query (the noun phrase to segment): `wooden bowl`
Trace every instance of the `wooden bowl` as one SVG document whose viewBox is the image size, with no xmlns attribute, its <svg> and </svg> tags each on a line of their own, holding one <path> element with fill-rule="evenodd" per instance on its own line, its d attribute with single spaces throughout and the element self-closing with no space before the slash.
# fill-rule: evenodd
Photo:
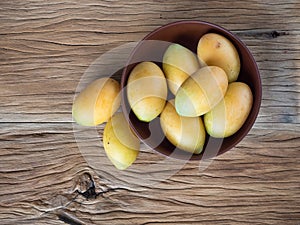
<svg viewBox="0 0 300 225">
<path fill-rule="evenodd" d="M 121 85 L 123 89 L 122 96 L 122 109 L 124 114 L 128 120 L 131 127 L 141 141 L 154 150 L 166 156 L 179 159 L 190 160 L 197 160 L 211 158 L 229 151 L 245 137 L 253 125 L 257 117 L 261 103 L 262 92 L 260 75 L 255 61 L 249 50 L 241 40 L 230 32 L 219 26 L 207 22 L 197 21 L 180 21 L 165 25 L 149 33 L 135 48 L 129 57 L 127 64 L 125 66 L 122 74 Z M 186 152 L 177 148 L 166 139 L 160 127 L 159 117 L 148 123 L 140 121 L 131 110 L 127 98 L 127 93 L 126 89 L 127 81 L 131 71 L 139 62 L 146 61 L 151 61 L 157 63 L 162 69 L 162 60 L 164 52 L 171 43 L 178 43 L 191 50 L 196 54 L 197 46 L 199 39 L 205 34 L 211 32 L 218 33 L 229 39 L 235 46 L 239 54 L 241 62 L 241 71 L 238 80 L 247 83 L 253 92 L 253 106 L 247 119 L 241 128 L 233 135 L 223 139 L 217 138 L 213 138 L 207 135 L 206 142 L 203 150 L 201 154 L 194 154 Z M 174 96 L 168 96 L 173 99 Z"/>
</svg>

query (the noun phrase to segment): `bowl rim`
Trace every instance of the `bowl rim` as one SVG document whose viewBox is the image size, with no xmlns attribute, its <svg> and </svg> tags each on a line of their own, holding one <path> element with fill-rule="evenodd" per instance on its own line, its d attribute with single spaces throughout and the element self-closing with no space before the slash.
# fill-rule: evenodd
<svg viewBox="0 0 300 225">
<path fill-rule="evenodd" d="M 253 104 L 252 108 L 248 116 L 247 120 L 249 120 L 248 126 L 245 128 L 243 133 L 235 138 L 226 148 L 220 148 L 215 156 L 211 157 L 205 157 L 205 159 L 214 158 L 220 155 L 225 153 L 235 147 L 249 132 L 252 128 L 255 122 L 260 110 L 262 97 L 262 87 L 261 78 L 258 67 L 256 61 L 248 48 L 244 42 L 235 34 L 219 25 L 210 22 L 199 20 L 180 20 L 178 21 L 174 21 L 163 25 L 156 28 L 142 38 L 134 48 L 128 57 L 128 59 L 125 64 L 122 72 L 121 83 L 121 90 L 127 85 L 128 75 L 125 80 L 125 75 L 131 71 L 127 71 L 127 69 L 130 64 L 132 58 L 138 50 L 144 41 L 151 40 L 150 38 L 159 31 L 169 27 L 188 24 L 197 24 L 206 25 L 219 31 L 219 30 L 223 32 L 228 36 L 233 39 L 240 44 L 247 53 L 248 56 L 254 67 L 255 72 L 257 76 L 257 84 L 258 88 L 255 95 L 256 96 L 255 100 L 256 104 Z M 142 139 L 139 133 L 136 129 L 129 117 L 125 115 L 126 120 L 127 119 L 130 126 L 140 141 L 151 149 L 155 152 L 168 158 L 177 159 L 181 160 L 183 158 L 171 156 L 151 146 L 149 146 L 147 142 Z M 204 159 L 203 151 L 199 154 L 194 154 L 187 160 L 192 161 L 198 161 Z M 121 107 L 122 107 L 123 114 L 128 113 L 126 109 L 125 102 L 125 97 L 124 95 L 128 92 L 122 91 L 121 101 L 122 101 Z"/>
</svg>

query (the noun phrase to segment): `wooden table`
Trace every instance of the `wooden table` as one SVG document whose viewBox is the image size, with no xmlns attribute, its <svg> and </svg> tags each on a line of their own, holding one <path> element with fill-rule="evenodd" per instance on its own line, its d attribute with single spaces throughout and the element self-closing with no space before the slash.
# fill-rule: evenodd
<svg viewBox="0 0 300 225">
<path fill-rule="evenodd" d="M 90 0 L 86 1 L 62 0 L 47 1 L 27 0 L 1 0 L 0 5 L 0 124 L 1 149 L 0 154 L 0 224 L 163 224 L 300 224 L 300 121 L 299 117 L 300 103 L 300 0 L 204 1 L 156 1 Z M 259 66 L 263 87 L 263 98 L 260 112 L 255 124 L 248 135 L 232 150 L 212 161 L 208 168 L 199 171 L 199 162 L 186 163 L 181 169 L 178 161 L 158 165 L 164 158 L 143 146 L 136 163 L 126 172 L 116 171 L 106 158 L 102 146 L 103 124 L 98 129 L 99 134 L 74 130 L 71 111 L 75 90 L 86 70 L 97 58 L 109 51 L 130 42 L 138 41 L 155 28 L 170 22 L 184 19 L 203 20 L 218 24 L 230 30 L 243 40 L 252 52 Z M 86 134 L 85 142 L 78 148 L 75 137 L 79 134 Z M 148 174 L 143 172 L 145 168 L 151 168 Z"/>
</svg>

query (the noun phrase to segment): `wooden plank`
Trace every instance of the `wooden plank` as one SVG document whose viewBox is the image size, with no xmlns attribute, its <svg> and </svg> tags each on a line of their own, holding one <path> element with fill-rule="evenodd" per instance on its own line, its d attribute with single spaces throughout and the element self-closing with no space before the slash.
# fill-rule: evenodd
<svg viewBox="0 0 300 225">
<path fill-rule="evenodd" d="M 126 7 L 120 7 L 123 1 L 82 4 L 74 4 L 68 1 L 63 3 L 57 1 L 52 3 L 12 1 L 1 4 L 2 25 L 0 29 L 1 39 L 0 82 L 2 91 L 0 97 L 2 104 L 0 111 L 0 122 L 71 122 L 70 112 L 75 90 L 77 85 L 88 66 L 96 59 L 108 51 L 129 41 L 137 41 L 153 29 L 171 21 L 183 19 L 204 19 L 222 25 L 237 34 L 249 47 L 258 63 L 260 69 L 263 85 L 263 99 L 261 113 L 256 125 L 261 128 L 267 127 L 277 129 L 287 125 L 292 130 L 291 122 L 299 125 L 299 53 L 300 20 L 297 11 L 299 4 L 295 1 L 290 1 L 284 4 L 268 2 L 261 3 L 255 2 L 230 4 L 226 1 L 222 2 L 209 1 L 204 4 L 186 1 L 176 5 L 168 3 L 158 9 L 155 2 L 144 2 L 126 3 Z M 116 60 L 125 60 L 127 55 L 116 55 Z M 111 10 L 115 13 L 114 17 L 109 17 Z"/>
<path fill-rule="evenodd" d="M 92 136 L 82 145 L 89 147 L 88 151 L 79 151 L 74 138 L 73 127 L 69 124 L 54 123 L 36 124 L 29 123 L 15 124 L 8 123 L 3 125 L 0 133 L 2 145 L 0 171 L 0 218 L 3 224 L 14 224 L 20 221 L 28 223 L 39 223 L 43 221 L 48 224 L 60 224 L 58 220 L 68 219 L 81 221 L 85 224 L 154 224 L 158 223 L 175 224 L 191 224 L 201 222 L 211 224 L 219 223 L 242 224 L 275 224 L 283 222 L 287 224 L 294 224 L 300 220 L 300 209 L 299 156 L 300 140 L 299 133 L 290 131 L 271 131 L 255 129 L 233 150 L 213 160 L 209 167 L 203 171 L 199 172 L 199 162 L 184 163 L 183 169 L 177 171 L 181 166 L 181 161 L 172 161 L 172 165 L 165 161 L 159 170 L 152 169 L 152 183 L 140 176 L 145 166 L 156 165 L 158 161 L 162 161 L 163 157 L 156 154 L 144 145 L 137 160 L 129 170 L 122 172 L 115 170 L 105 156 L 100 137 Z M 91 165 L 85 161 L 85 157 L 92 157 L 100 163 Z M 159 180 L 165 175 L 171 175 L 169 179 Z M 268 148 L 271 143 L 273 148 Z"/>
</svg>

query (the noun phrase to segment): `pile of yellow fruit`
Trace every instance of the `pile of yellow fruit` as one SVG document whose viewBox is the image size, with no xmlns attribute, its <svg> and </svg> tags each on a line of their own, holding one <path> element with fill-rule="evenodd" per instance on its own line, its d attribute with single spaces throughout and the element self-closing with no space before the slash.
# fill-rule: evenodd
<svg viewBox="0 0 300 225">
<path fill-rule="evenodd" d="M 162 68 L 152 62 L 141 62 L 134 67 L 129 76 L 127 84 L 127 96 L 131 109 L 139 120 L 149 122 L 159 116 L 161 127 L 167 139 L 174 145 L 183 150 L 196 154 L 202 153 L 207 133 L 214 138 L 224 138 L 232 135 L 240 129 L 246 120 L 252 107 L 253 99 L 251 90 L 247 84 L 237 81 L 240 71 L 240 59 L 237 50 L 229 40 L 219 34 L 207 33 L 198 41 L 197 56 L 190 50 L 178 44 L 171 44 L 164 54 Z M 94 126 L 107 121 L 104 131 L 103 142 L 107 156 L 118 169 L 125 169 L 134 162 L 139 152 L 140 142 L 130 128 L 122 112 L 115 113 L 120 105 L 120 86 L 117 81 L 110 78 L 100 78 L 92 83 L 78 95 L 73 104 L 73 117 L 78 124 L 90 126 Z M 174 98 L 167 101 L 168 91 L 172 93 Z"/>
</svg>

